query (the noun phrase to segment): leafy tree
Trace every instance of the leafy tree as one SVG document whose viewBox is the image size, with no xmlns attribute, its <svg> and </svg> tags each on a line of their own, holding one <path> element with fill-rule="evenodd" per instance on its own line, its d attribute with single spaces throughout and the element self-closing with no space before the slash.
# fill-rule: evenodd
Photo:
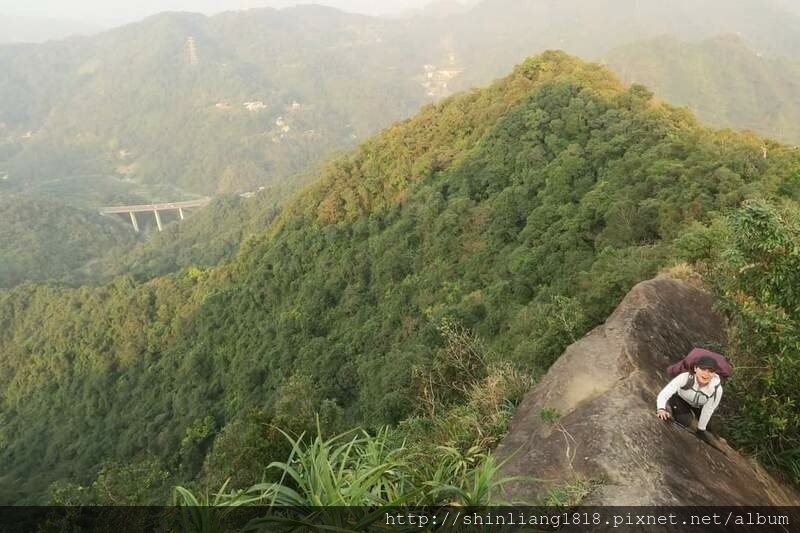
<svg viewBox="0 0 800 533">
<path fill-rule="evenodd" d="M 799 211 L 796 204 L 780 208 L 761 202 L 750 202 L 732 215 L 717 268 L 713 269 L 713 281 L 723 309 L 730 318 L 730 340 L 734 363 L 738 370 L 736 380 L 731 380 L 732 400 L 730 434 L 742 445 L 750 449 L 762 460 L 790 476 L 796 484 L 800 482 L 800 409 L 796 384 L 800 378 L 800 301 L 798 271 L 800 264 L 800 227 L 797 223 Z"/>
</svg>

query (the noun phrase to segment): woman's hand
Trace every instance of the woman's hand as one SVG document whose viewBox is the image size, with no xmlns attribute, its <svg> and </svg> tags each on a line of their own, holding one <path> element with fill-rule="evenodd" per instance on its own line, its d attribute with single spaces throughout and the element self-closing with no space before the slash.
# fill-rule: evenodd
<svg viewBox="0 0 800 533">
<path fill-rule="evenodd" d="M 672 417 L 666 409 L 658 409 L 657 414 L 657 416 L 661 419 L 665 421 Z"/>
</svg>

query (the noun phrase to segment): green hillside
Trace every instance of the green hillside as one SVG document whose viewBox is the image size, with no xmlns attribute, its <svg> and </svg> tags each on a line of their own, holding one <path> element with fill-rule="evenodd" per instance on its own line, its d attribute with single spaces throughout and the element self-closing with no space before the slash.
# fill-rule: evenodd
<svg viewBox="0 0 800 533">
<path fill-rule="evenodd" d="M 125 276 L 104 287 L 74 289 L 27 285 L 0 294 L 0 409 L 0 485 L 2 502 L 43 502 L 52 482 L 87 484 L 129 483 L 156 488 L 126 501 L 159 501 L 158 480 L 219 484 L 232 474 L 237 485 L 258 481 L 265 463 L 286 456 L 284 438 L 268 424 L 299 431 L 313 427 L 316 411 L 327 428 L 394 423 L 422 414 L 415 371 L 427 376 L 447 342 L 446 330 L 463 328 L 485 345 L 488 362 L 510 364 L 534 376 L 546 369 L 569 342 L 600 321 L 634 283 L 651 276 L 671 259 L 671 243 L 694 221 L 707 221 L 751 196 L 798 196 L 799 153 L 767 141 L 770 156 L 763 158 L 761 138 L 703 129 L 687 112 L 656 103 L 643 87 L 624 88 L 608 70 L 554 52 L 527 60 L 508 77 L 483 90 L 475 90 L 432 105 L 325 166 L 317 184 L 291 202 L 264 235 L 249 241 L 230 265 L 208 270 L 194 269 L 141 284 Z M 466 420 L 446 440 L 452 446 L 468 448 L 486 439 Z M 452 393 L 453 406 L 467 400 L 459 393 Z M 407 431 L 424 423 L 403 422 Z"/>
<path fill-rule="evenodd" d="M 179 223 L 166 225 L 163 232 L 153 234 L 151 238 L 140 243 L 123 254 L 106 256 L 94 267 L 93 274 L 94 279 L 104 279 L 129 273 L 138 279 L 147 279 L 172 273 L 188 267 L 205 268 L 217 265 L 234 257 L 241 245 L 253 236 L 263 233 L 280 211 L 280 207 L 296 188 L 275 186 L 260 191 L 252 197 L 242 197 L 238 195 L 223 195 L 213 200 L 211 204 Z"/>
<path fill-rule="evenodd" d="M 703 120 L 714 125 L 752 130 L 762 135 L 795 143 L 800 142 L 800 79 L 800 61 L 766 57 L 747 48 L 739 37 L 732 36 L 718 38 L 698 43 L 685 43 L 669 36 L 620 48 L 608 54 L 608 64 L 627 81 L 641 83 L 653 88 L 660 96 L 671 103 L 688 106 Z"/>
<path fill-rule="evenodd" d="M 35 200 L 27 194 L 0 193 L 0 258 L 0 287 L 8 288 L 27 281 L 52 281 L 71 285 L 104 283 L 119 275 L 131 274 L 138 279 L 148 279 L 191 267 L 206 268 L 231 259 L 246 239 L 264 231 L 280 210 L 281 206 L 310 176 L 297 176 L 292 186 L 274 186 L 243 196 L 233 194 L 217 196 L 208 207 L 191 212 L 185 220 L 179 222 L 175 213 L 161 213 L 164 232 L 158 232 L 153 216 L 137 216 L 141 233 L 135 234 L 126 216 L 99 216 L 96 210 L 46 199 Z M 88 203 L 87 199 L 66 195 L 63 200 L 80 204 Z M 133 200 L 117 197 L 117 203 L 142 202 L 141 196 L 133 195 Z M 96 199 L 102 197 L 110 191 L 99 188 L 94 191 Z"/>
<path fill-rule="evenodd" d="M 91 196 L 95 188 L 80 177 L 104 175 L 106 187 L 120 187 L 119 178 L 146 186 L 170 185 L 187 192 L 207 194 L 255 190 L 258 186 L 279 184 L 308 169 L 337 149 L 348 149 L 392 122 L 409 116 L 423 105 L 453 92 L 488 83 L 531 54 L 557 48 L 598 60 L 612 48 L 669 33 L 690 41 L 738 31 L 749 48 L 767 56 L 797 56 L 800 18 L 774 1 L 748 0 L 734 4 L 720 0 L 657 2 L 573 0 L 558 3 L 547 0 L 486 0 L 467 12 L 392 20 L 353 15 L 317 6 L 230 12 L 210 17 L 185 13 L 165 13 L 97 35 L 43 44 L 0 46 L 0 91 L 0 176 L 9 175 L 4 185 L 50 193 L 50 183 L 69 184 L 72 194 Z M 749 99 L 749 89 L 714 78 L 711 82 L 723 92 L 726 101 Z M 774 114 L 774 103 L 764 101 L 753 108 L 767 115 Z M 749 128 L 750 122 L 731 115 L 732 124 Z M 704 114 L 717 114 L 713 106 Z"/>
<path fill-rule="evenodd" d="M 96 213 L 48 201 L 36 200 L 27 196 L 0 194 L 0 288 L 10 287 L 26 281 L 41 281 L 55 279 L 68 282 L 82 281 L 91 260 L 95 261 L 107 254 L 117 253 L 134 245 L 135 239 L 133 232 L 114 217 L 103 217 Z"/>
</svg>

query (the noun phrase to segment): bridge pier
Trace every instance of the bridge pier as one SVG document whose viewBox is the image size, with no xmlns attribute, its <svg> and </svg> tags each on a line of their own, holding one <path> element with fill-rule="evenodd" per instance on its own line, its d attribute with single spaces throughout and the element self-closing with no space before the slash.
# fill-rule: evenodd
<svg viewBox="0 0 800 533">
<path fill-rule="evenodd" d="M 177 211 L 180 220 L 184 220 L 186 217 L 185 209 L 192 209 L 205 207 L 211 202 L 211 198 L 207 198 L 185 201 L 153 204 L 133 205 L 109 207 L 100 208 L 100 214 L 117 214 L 121 215 L 128 214 L 135 232 L 140 232 L 137 216 L 136 214 L 142 212 L 153 212 L 156 222 L 158 231 L 163 231 L 163 224 L 160 215 L 160 211 Z"/>
<path fill-rule="evenodd" d="M 135 213 L 131 210 L 129 213 L 132 224 L 135 231 L 137 233 L 140 231 Z"/>
</svg>

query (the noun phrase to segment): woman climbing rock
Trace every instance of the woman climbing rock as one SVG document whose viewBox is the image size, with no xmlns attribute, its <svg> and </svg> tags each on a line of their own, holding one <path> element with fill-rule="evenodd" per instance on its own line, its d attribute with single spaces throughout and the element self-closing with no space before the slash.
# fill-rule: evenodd
<svg viewBox="0 0 800 533">
<path fill-rule="evenodd" d="M 712 415 L 719 404 L 722 396 L 721 378 L 717 375 L 718 365 L 714 358 L 706 355 L 697 359 L 688 372 L 680 373 L 663 388 L 657 398 L 657 415 L 663 420 L 668 420 L 671 416 L 680 424 L 687 427 L 693 427 L 696 420 L 696 435 L 701 439 L 708 442 L 714 437 L 705 430 Z"/>
</svg>

